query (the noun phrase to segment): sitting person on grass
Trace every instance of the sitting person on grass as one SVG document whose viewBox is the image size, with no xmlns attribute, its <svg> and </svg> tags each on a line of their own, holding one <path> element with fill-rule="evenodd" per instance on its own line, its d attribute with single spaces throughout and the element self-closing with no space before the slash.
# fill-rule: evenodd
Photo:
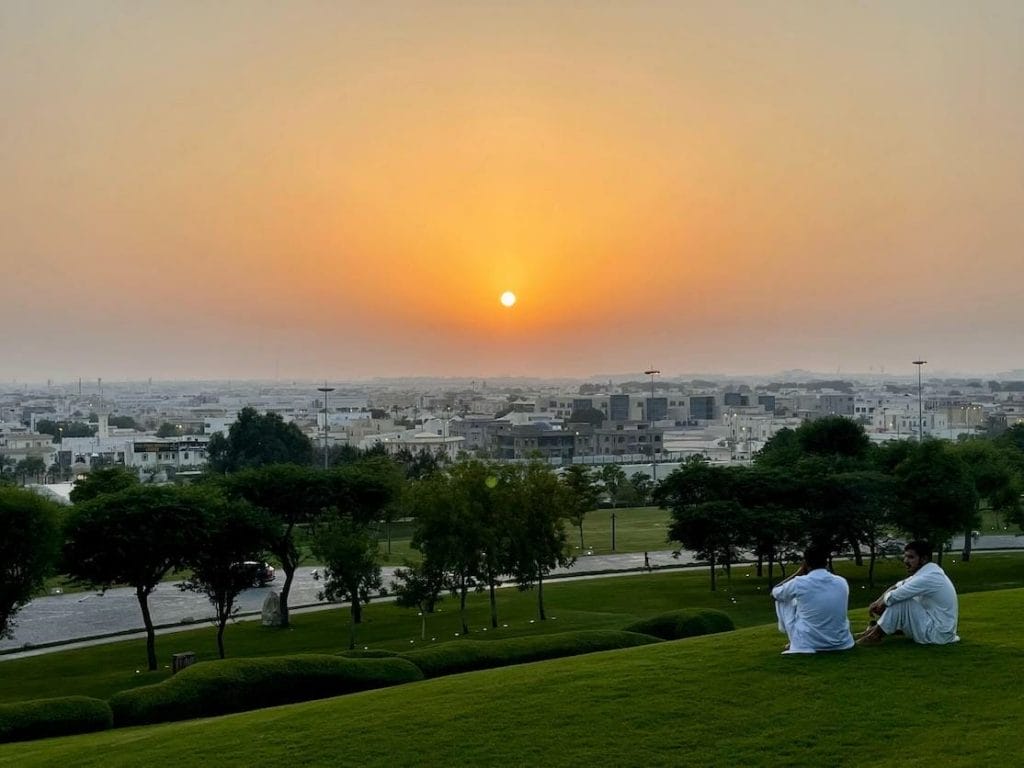
<svg viewBox="0 0 1024 768">
<path fill-rule="evenodd" d="M 858 637 L 857 645 L 874 645 L 880 643 L 886 635 L 901 633 L 922 644 L 945 644 L 957 642 L 958 600 L 954 586 L 941 567 L 931 562 L 933 550 L 927 541 L 917 540 L 908 543 L 904 549 L 903 561 L 907 571 L 907 578 L 898 582 L 869 606 L 869 614 L 873 619 L 867 630 Z"/>
<path fill-rule="evenodd" d="M 789 642 L 783 654 L 805 654 L 826 651 L 845 650 L 853 647 L 854 643 L 847 614 L 848 608 L 849 588 L 846 580 L 827 571 L 828 551 L 820 547 L 811 547 L 805 551 L 803 562 L 798 570 L 790 577 L 774 587 L 771 594 L 775 602 L 780 631 L 788 636 Z"/>
</svg>

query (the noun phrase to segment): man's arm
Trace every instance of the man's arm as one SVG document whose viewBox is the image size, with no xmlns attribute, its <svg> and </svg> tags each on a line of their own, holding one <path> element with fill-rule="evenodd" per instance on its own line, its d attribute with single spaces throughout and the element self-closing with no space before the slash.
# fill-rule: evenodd
<svg viewBox="0 0 1024 768">
<path fill-rule="evenodd" d="M 772 597 L 777 601 L 783 602 L 795 598 L 796 582 L 796 577 L 806 575 L 807 569 L 806 563 L 802 563 L 798 569 L 793 573 L 774 587 L 771 592 Z"/>
<path fill-rule="evenodd" d="M 883 590 L 883 594 L 869 605 L 868 610 L 870 616 L 881 616 L 887 606 L 886 597 L 894 590 L 904 584 L 906 580 L 900 580 L 894 585 Z"/>
<path fill-rule="evenodd" d="M 897 602 L 901 602 L 934 591 L 942 585 L 941 571 L 932 569 L 925 571 L 920 571 L 904 581 L 898 583 L 891 589 L 884 593 L 882 599 L 885 605 L 890 605 Z"/>
</svg>

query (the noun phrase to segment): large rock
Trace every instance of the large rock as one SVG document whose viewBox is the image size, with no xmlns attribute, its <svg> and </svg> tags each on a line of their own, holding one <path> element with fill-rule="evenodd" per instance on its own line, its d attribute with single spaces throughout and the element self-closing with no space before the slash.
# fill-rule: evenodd
<svg viewBox="0 0 1024 768">
<path fill-rule="evenodd" d="M 282 617 L 280 607 L 280 600 L 279 593 L 275 591 L 270 591 L 264 601 L 262 608 L 262 625 L 272 627 L 282 626 Z"/>
</svg>

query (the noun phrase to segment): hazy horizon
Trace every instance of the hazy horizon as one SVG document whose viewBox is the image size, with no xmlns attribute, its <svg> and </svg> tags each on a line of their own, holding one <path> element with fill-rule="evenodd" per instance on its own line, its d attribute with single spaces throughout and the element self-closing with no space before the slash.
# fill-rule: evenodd
<svg viewBox="0 0 1024 768">
<path fill-rule="evenodd" d="M 1024 7 L 1020 2 L 766 3 L 456 2 L 213 4 L 9 0 L 0 6 L 0 266 L 5 279 L 0 321 L 8 331 L 0 380 L 357 380 L 375 378 L 595 378 L 601 370 L 720 371 L 722 376 L 761 375 L 794 369 L 915 376 L 912 359 L 928 359 L 925 375 L 964 370 L 983 376 L 1024 368 L 1018 332 L 1024 320 L 1019 274 L 1024 262 Z M 506 289 L 519 297 L 511 309 L 498 302 Z"/>
</svg>

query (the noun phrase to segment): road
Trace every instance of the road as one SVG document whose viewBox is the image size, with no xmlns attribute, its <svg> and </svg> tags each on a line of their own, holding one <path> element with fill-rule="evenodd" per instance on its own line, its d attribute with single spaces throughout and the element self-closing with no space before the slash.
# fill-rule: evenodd
<svg viewBox="0 0 1024 768">
<path fill-rule="evenodd" d="M 102 594 L 91 592 L 43 596 L 32 601 L 17 614 L 14 638 L 0 641 L 0 660 L 23 654 L 11 652 L 88 639 L 119 638 L 128 633 L 143 631 L 141 611 L 133 588 L 114 588 Z M 183 592 L 169 581 L 158 586 L 148 600 L 154 624 L 164 632 L 183 629 L 213 617 L 213 611 L 205 596 L 190 592 Z M 586 555 L 579 557 L 573 567 L 556 569 L 551 576 L 562 578 L 596 573 L 641 571 L 644 567 L 644 553 L 613 555 Z M 314 579 L 314 567 L 302 567 L 297 570 L 288 601 L 294 609 L 329 606 L 317 596 L 324 582 Z M 241 615 L 257 616 L 268 593 L 281 587 L 284 575 L 279 571 L 277 580 L 268 586 L 246 590 L 237 598 Z M 693 559 L 687 552 L 675 559 L 670 551 L 649 553 L 650 565 L 657 568 L 678 567 L 693 564 Z M 386 567 L 382 569 L 383 582 L 388 585 L 393 579 L 394 567 Z"/>
<path fill-rule="evenodd" d="M 92 642 L 117 639 L 142 631 L 141 612 L 133 590 L 129 588 L 116 588 L 101 594 L 88 592 L 40 597 L 32 601 L 17 614 L 14 638 L 0 641 L 0 660 L 41 652 L 54 644 L 67 644 L 85 640 Z M 180 630 L 211 619 L 213 612 L 205 596 L 180 590 L 170 582 L 159 585 L 149 599 L 153 622 L 163 633 Z M 644 552 L 609 555 L 582 555 L 571 568 L 557 568 L 551 575 L 558 578 L 577 577 L 593 574 L 638 572 L 644 570 Z M 289 602 L 295 610 L 326 608 L 330 605 L 317 598 L 323 583 L 314 579 L 314 567 L 303 567 L 297 570 Z M 280 588 L 284 576 L 280 574 L 277 581 L 265 587 L 246 590 L 239 597 L 240 616 L 252 618 L 259 615 L 264 600 L 271 590 Z M 659 569 L 684 567 L 696 563 L 692 553 L 684 552 L 677 558 L 669 551 L 648 552 L 651 567 Z M 984 535 L 975 547 L 979 550 L 1024 549 L 1024 537 L 1008 535 Z M 383 568 L 384 583 L 389 584 L 393 577 L 394 567 Z M 962 536 L 953 540 L 954 552 L 962 547 Z"/>
</svg>

